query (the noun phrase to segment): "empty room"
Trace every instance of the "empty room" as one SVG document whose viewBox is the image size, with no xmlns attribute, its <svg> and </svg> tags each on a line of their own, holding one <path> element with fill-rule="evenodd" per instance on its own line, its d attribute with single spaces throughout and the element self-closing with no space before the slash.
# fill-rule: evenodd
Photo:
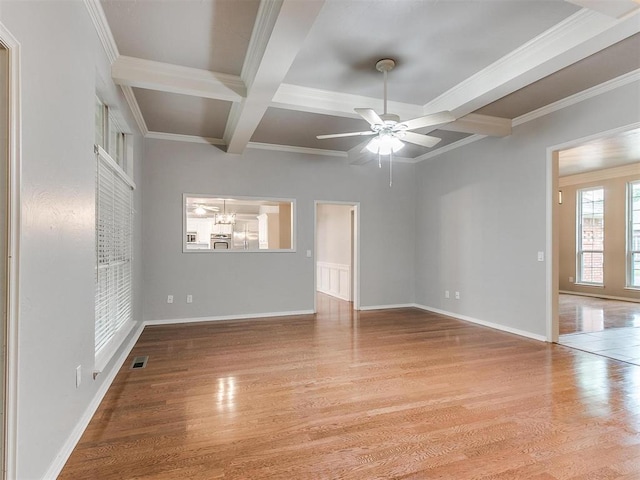
<svg viewBox="0 0 640 480">
<path fill-rule="evenodd" d="M 3 166 L 2 236 L 3 371 L 1 460 L 4 479 L 431 479 L 638 479 L 640 447 L 640 317 L 626 310 L 624 322 L 596 301 L 636 306 L 640 289 L 640 2 L 633 0 L 0 0 L 0 149 Z M 628 329 L 631 343 L 623 345 L 619 329 Z"/>
</svg>

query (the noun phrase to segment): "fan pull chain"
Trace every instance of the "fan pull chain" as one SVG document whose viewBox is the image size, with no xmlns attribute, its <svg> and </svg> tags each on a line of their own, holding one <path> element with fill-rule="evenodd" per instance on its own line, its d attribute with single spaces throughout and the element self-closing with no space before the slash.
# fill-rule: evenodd
<svg viewBox="0 0 640 480">
<path fill-rule="evenodd" d="M 389 157 L 389 186 L 392 187 L 393 175 L 393 171 L 392 167 L 393 161 L 393 151 L 391 151 Z"/>
<path fill-rule="evenodd" d="M 379 168 L 382 168 L 381 158 L 380 147 L 378 147 L 378 163 Z"/>
</svg>

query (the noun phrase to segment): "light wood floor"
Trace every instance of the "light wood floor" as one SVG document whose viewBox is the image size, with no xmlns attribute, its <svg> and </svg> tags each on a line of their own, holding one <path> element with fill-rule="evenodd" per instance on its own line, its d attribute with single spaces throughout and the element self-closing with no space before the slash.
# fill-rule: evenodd
<svg viewBox="0 0 640 480">
<path fill-rule="evenodd" d="M 347 304 L 322 296 L 318 316 L 147 327 L 114 382 L 63 471 L 59 479 L 388 479 L 515 480 L 640 479 L 640 367 L 560 346 L 531 340 L 414 309 L 354 313 Z M 146 369 L 128 370 L 131 359 L 138 355 L 150 355 Z"/>
</svg>

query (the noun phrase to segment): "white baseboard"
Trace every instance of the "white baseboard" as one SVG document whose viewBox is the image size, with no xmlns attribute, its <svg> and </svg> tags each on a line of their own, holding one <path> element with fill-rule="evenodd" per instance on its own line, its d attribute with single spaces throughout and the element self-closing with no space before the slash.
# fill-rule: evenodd
<svg viewBox="0 0 640 480">
<path fill-rule="evenodd" d="M 545 335 L 540 335 L 506 326 L 455 313 L 419 304 L 414 304 L 413 306 L 420 309 L 466 321 L 502 331 L 514 334 L 539 341 L 545 342 L 549 341 Z"/>
<path fill-rule="evenodd" d="M 298 311 L 274 312 L 254 314 L 245 314 L 221 316 L 185 318 L 177 319 L 170 319 L 148 320 L 143 323 L 146 325 L 165 325 L 189 323 L 209 322 L 231 320 L 249 320 L 259 318 L 264 318 L 286 316 L 311 315 L 314 314 L 313 310 L 302 310 Z"/>
<path fill-rule="evenodd" d="M 60 473 L 94 415 L 120 369 L 138 340 L 145 326 L 144 322 L 141 322 L 124 349 L 116 361 L 88 406 L 45 474 L 44 479 L 56 479 Z"/>
<path fill-rule="evenodd" d="M 597 294 L 580 292 L 574 291 L 568 291 L 560 290 L 559 293 L 563 294 L 567 294 L 581 296 L 600 298 L 606 299 L 623 301 L 636 303 L 640 303 L 640 299 L 631 298 Z"/>
<path fill-rule="evenodd" d="M 364 311 L 377 310 L 391 309 L 404 308 L 411 308 L 416 306 L 415 304 L 411 303 L 407 303 L 405 304 L 394 304 L 382 305 L 366 306 L 362 306 L 361 305 L 360 310 Z"/>
</svg>

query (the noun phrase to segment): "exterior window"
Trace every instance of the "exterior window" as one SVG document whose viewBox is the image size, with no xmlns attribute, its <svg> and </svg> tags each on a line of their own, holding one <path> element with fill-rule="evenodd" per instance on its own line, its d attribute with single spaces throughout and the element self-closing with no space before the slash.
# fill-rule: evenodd
<svg viewBox="0 0 640 480">
<path fill-rule="evenodd" d="M 96 176 L 96 257 L 95 312 L 95 370 L 100 372 L 104 368 L 133 326 L 132 311 L 133 194 L 134 184 L 123 169 L 124 149 L 124 135 L 119 129 L 115 129 L 108 107 L 97 98 L 96 103 L 96 129 L 95 133 L 97 165 Z M 120 156 L 121 161 L 117 162 L 113 155 Z"/>
<path fill-rule="evenodd" d="M 627 286 L 633 288 L 640 288 L 640 182 L 628 183 L 628 203 L 627 214 L 628 218 L 627 245 Z"/>
<path fill-rule="evenodd" d="M 578 283 L 597 285 L 603 285 L 604 275 L 604 190 L 601 186 L 593 188 L 578 190 L 577 213 L 578 224 L 577 233 L 577 275 Z"/>
<path fill-rule="evenodd" d="M 116 164 L 125 169 L 125 147 L 126 137 L 113 114 L 108 107 L 96 96 L 95 134 L 95 144 L 103 148 L 116 163 Z"/>
</svg>

